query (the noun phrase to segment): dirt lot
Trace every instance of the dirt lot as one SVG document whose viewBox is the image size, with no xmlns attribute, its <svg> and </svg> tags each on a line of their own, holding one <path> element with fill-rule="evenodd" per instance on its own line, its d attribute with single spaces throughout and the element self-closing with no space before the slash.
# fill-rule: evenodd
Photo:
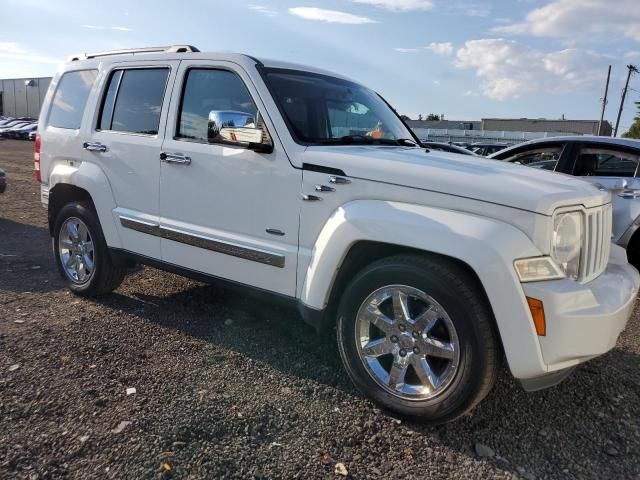
<svg viewBox="0 0 640 480">
<path fill-rule="evenodd" d="M 95 301 L 74 297 L 64 289 L 53 264 L 45 212 L 39 202 L 39 188 L 32 176 L 32 143 L 3 140 L 0 144 L 0 168 L 6 169 L 9 183 L 6 194 L 0 195 L 0 478 L 337 478 L 335 463 L 343 463 L 351 478 L 640 478 L 640 323 L 637 311 L 615 350 L 580 368 L 563 384 L 547 391 L 528 394 L 504 371 L 495 389 L 477 410 L 454 424 L 433 428 L 399 421 L 381 412 L 354 390 L 342 370 L 332 337 L 320 338 L 292 312 L 150 268 L 133 273 L 115 293 Z M 133 387 L 138 391 L 128 396 L 125 389 Z"/>
</svg>

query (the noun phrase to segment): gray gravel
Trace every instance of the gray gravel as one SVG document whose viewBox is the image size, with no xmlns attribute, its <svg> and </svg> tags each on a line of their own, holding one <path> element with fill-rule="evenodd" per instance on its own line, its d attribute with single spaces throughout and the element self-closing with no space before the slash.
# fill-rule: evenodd
<svg viewBox="0 0 640 480">
<path fill-rule="evenodd" d="M 0 141 L 0 168 L 6 169 L 10 186 L 0 198 L 0 478 L 344 478 L 424 478 L 640 478 L 640 323 L 637 309 L 616 350 L 582 367 L 559 387 L 527 395 L 505 370 L 491 395 L 470 415 L 448 425 L 433 428 L 402 422 L 380 411 L 353 389 L 342 369 L 332 336 L 320 337 L 302 323 L 296 313 L 147 267 L 130 276 L 116 293 L 94 301 L 77 298 L 66 291 L 56 273 L 50 250 L 45 211 L 39 206 L 38 185 L 31 179 L 32 145 L 26 142 Z"/>
</svg>

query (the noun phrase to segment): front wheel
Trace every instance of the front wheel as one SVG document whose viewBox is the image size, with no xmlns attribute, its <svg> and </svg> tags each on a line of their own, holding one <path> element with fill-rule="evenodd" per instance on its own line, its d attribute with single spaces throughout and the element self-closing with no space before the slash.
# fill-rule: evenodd
<svg viewBox="0 0 640 480">
<path fill-rule="evenodd" d="M 84 296 L 94 296 L 110 292 L 119 286 L 125 276 L 125 269 L 120 263 L 113 259 L 108 250 L 97 215 L 92 204 L 84 202 L 66 204 L 60 211 L 55 222 L 53 236 L 53 248 L 58 270 L 68 286 L 74 293 Z"/>
<path fill-rule="evenodd" d="M 372 264 L 357 275 L 346 289 L 339 308 L 337 329 L 339 350 L 346 369 L 355 385 L 380 405 L 405 417 L 431 423 L 442 423 L 453 419 L 470 410 L 485 397 L 494 384 L 498 369 L 498 342 L 490 310 L 483 295 L 469 274 L 454 263 L 426 257 L 409 255 L 386 258 Z"/>
</svg>

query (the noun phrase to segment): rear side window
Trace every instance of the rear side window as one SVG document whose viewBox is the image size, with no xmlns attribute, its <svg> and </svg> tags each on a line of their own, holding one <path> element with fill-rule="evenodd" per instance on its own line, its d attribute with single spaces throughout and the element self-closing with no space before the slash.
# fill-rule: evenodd
<svg viewBox="0 0 640 480">
<path fill-rule="evenodd" d="M 49 116 L 48 125 L 60 128 L 75 129 L 79 129 L 86 104 L 90 91 L 97 75 L 97 70 L 85 70 L 81 71 L 66 72 L 61 78 L 53 99 Z"/>
<path fill-rule="evenodd" d="M 574 171 L 574 175 L 579 176 L 600 176 L 623 177 L 631 177 L 635 176 L 640 162 L 640 156 L 632 153 L 604 148 L 581 148 L 577 156 Z"/>
<path fill-rule="evenodd" d="M 109 130 L 140 134 L 157 135 L 158 131 L 164 94 L 169 73 L 169 68 L 151 68 L 145 69 L 116 70 L 111 74 L 102 104 L 101 112 L 97 128 L 103 130 Z"/>
</svg>

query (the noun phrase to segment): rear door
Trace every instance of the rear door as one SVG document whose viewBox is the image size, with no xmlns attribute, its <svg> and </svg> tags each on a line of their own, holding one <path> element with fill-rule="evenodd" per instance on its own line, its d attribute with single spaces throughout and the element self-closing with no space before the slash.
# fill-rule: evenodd
<svg viewBox="0 0 640 480">
<path fill-rule="evenodd" d="M 85 158 L 99 165 L 106 174 L 111 186 L 117 206 L 113 213 L 118 226 L 123 247 L 127 250 L 160 259 L 160 239 L 156 236 L 147 234 L 150 227 L 158 225 L 159 211 L 159 200 L 158 189 L 160 173 L 159 157 L 165 128 L 171 89 L 179 61 L 147 61 L 133 64 L 129 62 L 113 64 L 103 73 L 100 96 L 97 103 L 90 136 L 84 140 Z"/>
</svg>

